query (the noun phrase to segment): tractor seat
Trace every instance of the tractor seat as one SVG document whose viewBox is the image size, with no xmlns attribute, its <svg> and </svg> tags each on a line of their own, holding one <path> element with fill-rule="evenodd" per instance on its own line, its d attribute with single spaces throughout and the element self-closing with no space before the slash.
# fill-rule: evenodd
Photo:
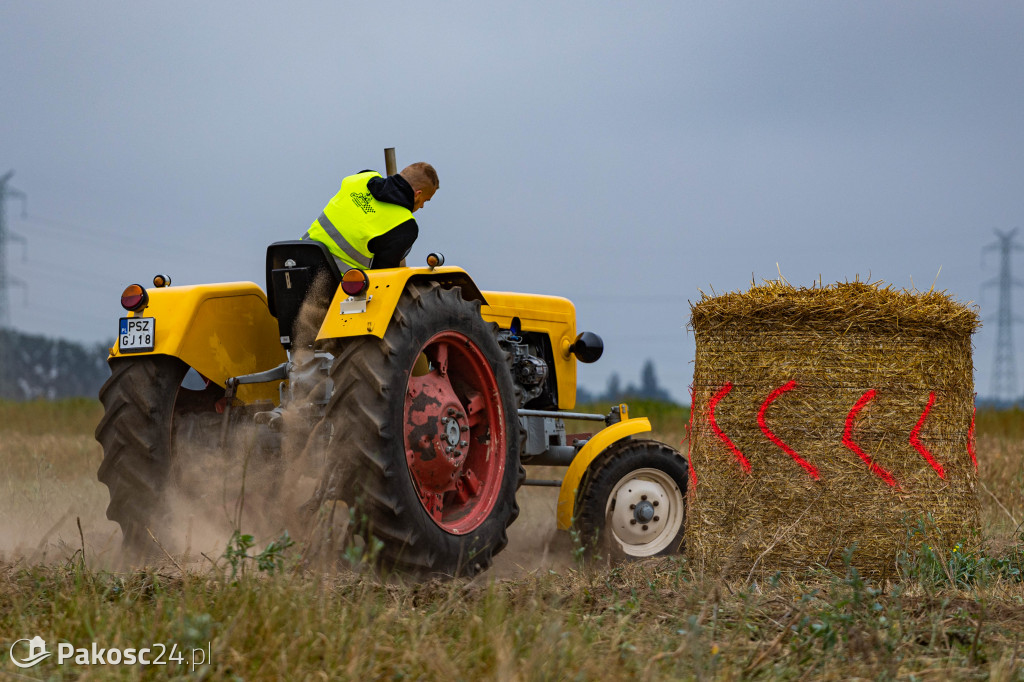
<svg viewBox="0 0 1024 682">
<path fill-rule="evenodd" d="M 268 246 L 266 263 L 268 307 L 271 314 L 277 318 L 281 342 L 284 347 L 290 350 L 296 334 L 296 326 L 303 303 L 310 297 L 310 303 L 324 308 L 324 313 L 341 280 L 341 274 L 336 260 L 323 243 L 311 240 L 278 241 Z"/>
</svg>

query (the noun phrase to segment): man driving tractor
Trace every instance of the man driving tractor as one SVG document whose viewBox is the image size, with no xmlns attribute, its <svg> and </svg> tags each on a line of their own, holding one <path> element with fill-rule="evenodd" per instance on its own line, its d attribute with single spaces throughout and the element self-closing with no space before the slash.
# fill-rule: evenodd
<svg viewBox="0 0 1024 682">
<path fill-rule="evenodd" d="M 377 171 L 367 170 L 343 179 L 340 188 L 302 238 L 317 241 L 326 245 L 343 272 L 351 268 L 370 269 L 394 268 L 404 265 L 404 261 L 418 235 L 418 226 L 412 215 L 431 199 L 439 186 L 437 173 L 429 163 L 417 162 L 406 167 L 400 173 L 384 178 Z"/>
</svg>

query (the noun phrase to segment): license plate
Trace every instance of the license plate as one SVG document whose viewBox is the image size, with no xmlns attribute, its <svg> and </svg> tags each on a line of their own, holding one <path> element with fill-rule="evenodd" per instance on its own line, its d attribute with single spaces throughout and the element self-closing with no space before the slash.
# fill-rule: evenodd
<svg viewBox="0 0 1024 682">
<path fill-rule="evenodd" d="M 121 318 L 119 326 L 119 351 L 126 353 L 152 351 L 154 347 L 155 335 L 155 318 L 134 317 L 136 318 Z"/>
</svg>

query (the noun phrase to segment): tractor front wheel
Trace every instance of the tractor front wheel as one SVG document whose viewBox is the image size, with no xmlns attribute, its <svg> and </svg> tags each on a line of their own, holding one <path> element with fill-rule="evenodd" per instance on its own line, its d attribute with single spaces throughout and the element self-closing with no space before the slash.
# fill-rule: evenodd
<svg viewBox="0 0 1024 682">
<path fill-rule="evenodd" d="M 682 550 L 684 528 L 687 469 L 686 460 L 675 450 L 659 442 L 651 440 L 622 440 L 609 447 L 590 466 L 581 484 L 577 498 L 575 526 L 581 537 L 586 555 L 593 557 L 604 553 L 610 561 L 634 560 L 647 557 L 677 554 Z"/>
</svg>

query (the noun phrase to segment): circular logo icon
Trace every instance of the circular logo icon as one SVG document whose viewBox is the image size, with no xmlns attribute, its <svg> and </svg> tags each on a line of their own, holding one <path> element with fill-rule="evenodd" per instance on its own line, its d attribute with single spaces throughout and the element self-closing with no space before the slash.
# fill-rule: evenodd
<svg viewBox="0 0 1024 682">
<path fill-rule="evenodd" d="M 30 639 L 26 638 L 15 641 L 12 645 L 10 651 L 10 657 L 12 662 L 20 668 L 29 668 L 34 666 L 51 655 L 46 649 L 46 642 L 39 636 Z M 19 658 L 15 653 L 16 648 L 20 642 L 27 642 L 27 657 Z"/>
</svg>

